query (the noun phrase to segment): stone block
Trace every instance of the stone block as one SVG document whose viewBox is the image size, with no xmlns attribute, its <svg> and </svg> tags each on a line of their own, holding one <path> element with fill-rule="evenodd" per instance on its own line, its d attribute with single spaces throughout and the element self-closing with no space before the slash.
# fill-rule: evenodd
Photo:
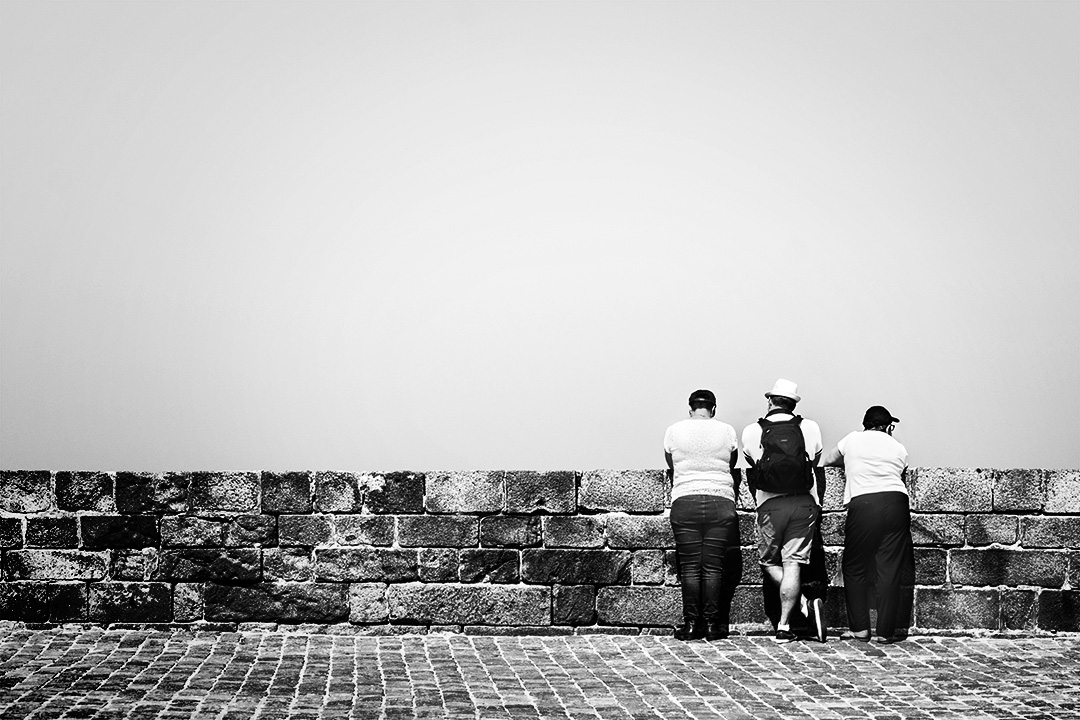
<svg viewBox="0 0 1080 720">
<path fill-rule="evenodd" d="M 663 470 L 595 470 L 586 472 L 582 475 L 579 493 L 580 508 L 601 511 L 628 512 L 662 512 L 670 493 L 670 484 Z"/>
<path fill-rule="evenodd" d="M 845 538 L 846 513 L 824 512 L 821 516 L 821 528 L 822 540 L 825 545 L 832 546 L 844 546 Z"/>
<path fill-rule="evenodd" d="M 553 516 L 543 518 L 543 542 L 546 547 L 553 548 L 598 548 L 604 545 L 605 516 Z"/>
<path fill-rule="evenodd" d="M 574 513 L 577 507 L 577 473 L 570 471 L 551 471 L 547 472 L 525 471 L 506 472 L 505 482 L 506 494 L 506 512 L 511 513 Z"/>
<path fill-rule="evenodd" d="M 117 512 L 125 514 L 153 513 L 155 509 L 155 489 L 157 476 L 153 473 L 139 472 L 116 472 L 114 487 L 114 501 Z"/>
<path fill-rule="evenodd" d="M 349 605 L 350 609 L 349 620 L 353 624 L 376 623 L 381 623 L 389 621 L 389 608 L 387 596 L 387 585 L 382 583 L 354 583 L 349 586 Z"/>
<path fill-rule="evenodd" d="M 331 471 L 321 471 L 313 474 L 312 478 L 314 485 L 314 508 L 316 512 L 335 513 L 353 513 L 360 512 L 363 507 L 364 497 L 367 485 L 366 481 L 359 473 Z"/>
<path fill-rule="evenodd" d="M 608 514 L 605 526 L 605 535 L 609 547 L 633 549 L 646 548 L 669 548 L 674 546 L 674 538 L 669 518 L 662 516 L 625 515 L 618 513 Z"/>
<path fill-rule="evenodd" d="M 161 518 L 161 547 L 218 547 L 222 545 L 224 532 L 222 522 L 189 516 L 180 516 L 168 515 Z"/>
<path fill-rule="evenodd" d="M 0 620 L 47 623 L 80 622 L 86 621 L 86 585 L 82 583 L 0 582 Z"/>
<path fill-rule="evenodd" d="M 520 561 L 518 551 L 507 549 L 467 549 L 460 552 L 459 578 L 462 583 L 496 583 L 501 584 L 520 582 Z"/>
<path fill-rule="evenodd" d="M 1059 632 L 1080 632 L 1080 590 L 1072 589 L 1070 590 L 1044 590 L 1039 594 L 1038 607 L 1038 627 L 1043 630 Z"/>
<path fill-rule="evenodd" d="M 1068 579 L 1070 587 L 1074 589 L 1080 589 L 1080 553 L 1074 552 L 1068 553 L 1069 561 L 1069 570 Z"/>
<path fill-rule="evenodd" d="M 175 514 L 184 513 L 189 510 L 192 479 L 192 474 L 183 472 L 167 472 L 155 477 L 154 492 L 154 511 L 163 514 Z"/>
<path fill-rule="evenodd" d="M 83 547 L 87 549 L 126 548 L 139 548 L 157 546 L 162 544 L 155 517 L 143 515 L 113 515 L 91 516 L 84 515 L 79 518 L 80 530 Z"/>
<path fill-rule="evenodd" d="M 157 566 L 158 552 L 156 548 L 147 548 L 143 549 L 116 549 L 111 554 L 110 578 L 114 580 L 141 582 L 150 580 Z"/>
<path fill-rule="evenodd" d="M 652 585 L 663 584 L 666 578 L 665 555 L 664 550 L 641 550 L 633 553 L 631 564 L 631 580 L 634 585 Z"/>
<path fill-rule="evenodd" d="M 756 546 L 758 541 L 757 518 L 756 510 L 751 512 L 738 512 L 739 528 L 739 544 L 743 546 Z"/>
<path fill-rule="evenodd" d="M 1011 545 L 1017 542 L 1019 538 L 1018 528 L 1019 524 L 1017 515 L 979 514 L 966 515 L 964 521 L 964 535 L 967 544 L 973 546 L 983 546 L 992 544 Z"/>
<path fill-rule="evenodd" d="M 937 546 L 959 546 L 964 544 L 964 515 L 959 515 L 914 513 L 911 517 L 911 532 L 914 545 Z"/>
<path fill-rule="evenodd" d="M 260 478 L 258 473 L 250 472 L 196 472 L 191 475 L 190 480 L 189 497 L 190 509 L 193 513 L 203 515 L 215 515 L 237 513 L 254 513 L 259 511 Z"/>
<path fill-rule="evenodd" d="M 76 548 L 78 544 L 78 526 L 75 516 L 50 517 L 39 516 L 26 518 L 26 525 L 25 546 L 35 548 Z"/>
<path fill-rule="evenodd" d="M 278 516 L 270 515 L 242 515 L 231 518 L 224 526 L 224 545 L 228 547 L 269 547 L 276 546 L 278 541 L 277 528 Z"/>
<path fill-rule="evenodd" d="M 167 583 L 153 583 L 106 582 L 89 585 L 88 608 L 89 621 L 103 623 L 164 623 L 172 621 L 172 589 Z"/>
<path fill-rule="evenodd" d="M 406 550 L 379 548 L 350 548 L 348 549 L 324 549 L 316 551 L 315 567 L 316 579 L 320 581 L 341 582 L 398 582 L 418 580 L 418 555 L 416 550 Z"/>
<path fill-rule="evenodd" d="M 598 623 L 611 625 L 664 626 L 673 626 L 682 620 L 682 609 L 681 590 L 673 587 L 639 587 L 603 587 L 598 590 L 596 600 L 596 608 Z"/>
<path fill-rule="evenodd" d="M 96 472 L 65 472 L 55 473 L 57 508 L 70 511 L 82 510 L 106 513 L 115 512 L 115 505 L 113 497 L 113 477 L 110 473 Z"/>
<path fill-rule="evenodd" d="M 1028 516 L 1021 519 L 1022 536 L 1020 543 L 1024 548 L 1049 548 L 1080 549 L 1080 516 Z"/>
<path fill-rule="evenodd" d="M 479 519 L 465 515 L 443 516 L 406 515 L 397 517 L 397 527 L 398 543 L 403 547 L 477 547 L 479 540 Z"/>
<path fill-rule="evenodd" d="M 332 542 L 341 545 L 350 546 L 365 545 L 388 546 L 393 545 L 395 534 L 395 521 L 392 516 L 378 515 L 332 515 L 330 518 Z"/>
<path fill-rule="evenodd" d="M 232 548 L 230 549 L 195 549 L 165 550 L 160 553 L 158 565 L 152 574 L 152 580 L 179 582 L 233 582 L 258 581 L 262 579 L 262 564 L 260 550 Z"/>
<path fill-rule="evenodd" d="M 1003 630 L 1034 630 L 1037 626 L 1038 598 L 1036 591 L 1007 589 L 1001 592 L 1001 621 Z"/>
<path fill-rule="evenodd" d="M 459 578 L 460 551 L 456 549 L 444 548 L 421 548 L 418 552 L 418 576 L 421 581 L 428 582 L 455 583 Z"/>
<path fill-rule="evenodd" d="M 480 544 L 489 547 L 534 547 L 541 545 L 542 535 L 542 522 L 539 516 L 492 516 L 480 518 Z"/>
<path fill-rule="evenodd" d="M 77 550 L 27 550 L 6 551 L 3 556 L 5 576 L 8 580 L 100 580 L 104 578 L 107 564 L 107 552 L 89 552 Z"/>
<path fill-rule="evenodd" d="M 998 629 L 1000 614 L 1000 599 L 998 590 L 915 588 L 915 627 L 922 629 Z"/>
<path fill-rule="evenodd" d="M 263 579 L 269 581 L 308 582 L 314 580 L 314 570 L 313 551 L 308 548 L 296 547 L 288 548 L 271 548 L 263 551 Z"/>
<path fill-rule="evenodd" d="M 678 570 L 678 563 L 677 552 L 674 550 L 664 550 L 664 569 L 665 573 L 664 582 L 665 585 L 678 585 L 679 582 L 677 574 Z"/>
<path fill-rule="evenodd" d="M 1052 470 L 1047 472 L 1047 497 L 1044 512 L 1055 514 L 1080 514 L 1080 470 Z"/>
<path fill-rule="evenodd" d="M 826 484 L 826 490 L 822 507 L 824 511 L 840 511 L 844 509 L 843 499 L 846 480 L 845 474 L 843 468 L 835 467 L 825 468 Z"/>
<path fill-rule="evenodd" d="M 47 592 L 49 613 L 49 621 L 55 623 L 78 622 L 85 622 L 88 618 L 88 584 L 80 582 L 61 582 L 59 583 L 49 583 Z"/>
<path fill-rule="evenodd" d="M 462 471 L 460 472 L 440 472 L 428 473 L 426 477 L 426 488 L 425 507 L 428 512 L 437 513 L 494 513 L 502 510 L 505 502 L 504 491 L 504 471 Z"/>
<path fill-rule="evenodd" d="M 546 626 L 551 625 L 551 588 L 501 585 L 468 585 L 408 583 L 399 585 L 391 585 L 388 590 L 391 620 L 398 621 L 444 624 L 461 624 L 521 626 L 525 625 Z"/>
<path fill-rule="evenodd" d="M 23 520 L 20 518 L 12 518 L 2 517 L 0 520 L 0 550 L 5 549 L 13 549 L 22 547 L 24 543 L 23 534 Z"/>
<path fill-rule="evenodd" d="M 915 575 L 914 582 L 918 585 L 944 585 L 947 581 L 948 557 L 948 550 L 936 548 L 914 548 L 914 566 Z"/>
<path fill-rule="evenodd" d="M 1052 588 L 1061 587 L 1064 583 L 1068 560 L 1066 554 L 1046 551 L 990 548 L 986 549 L 962 549 L 950 551 L 950 578 L 953 584 L 971 586 L 1038 586 Z"/>
<path fill-rule="evenodd" d="M 173 587 L 172 605 L 173 609 L 173 620 L 178 623 L 197 622 L 204 619 L 204 585 L 197 583 L 176 583 Z"/>
<path fill-rule="evenodd" d="M 0 474 L 0 511 L 14 513 L 30 513 L 43 512 L 52 508 L 52 474 L 48 471 L 36 471 L 2 470 Z"/>
<path fill-rule="evenodd" d="M 591 585 L 575 585 L 571 586 L 557 585 L 552 590 L 552 616 L 554 625 L 593 625 L 596 621 L 596 588 Z"/>
<path fill-rule="evenodd" d="M 425 492 L 426 476 L 422 473 L 399 471 L 384 473 L 374 473 L 366 476 L 367 488 L 365 507 L 367 512 L 376 514 L 423 513 Z"/>
<path fill-rule="evenodd" d="M 631 577 L 630 563 L 633 556 L 629 551 L 552 549 L 527 549 L 522 551 L 522 578 L 524 582 L 547 585 L 554 584 L 576 585 L 581 584 L 629 584 Z"/>
<path fill-rule="evenodd" d="M 311 472 L 285 472 L 281 473 L 264 471 L 261 475 L 261 512 L 268 514 L 303 514 L 312 512 L 312 491 Z"/>
<path fill-rule="evenodd" d="M 251 586 L 208 585 L 205 589 L 205 616 L 207 620 L 219 622 L 342 623 L 349 618 L 348 586 L 342 584 L 304 583 L 300 584 L 262 584 Z"/>
<path fill-rule="evenodd" d="M 950 512 L 962 513 L 979 512 L 991 512 L 993 508 L 993 492 L 995 472 L 991 470 L 975 468 L 919 468 L 913 479 L 913 496 L 912 509 L 921 513 Z"/>
<path fill-rule="evenodd" d="M 1042 511 L 1046 500 L 1046 491 L 1047 471 L 1035 469 L 1009 469 L 996 471 L 993 477 L 993 507 L 995 512 Z"/>
<path fill-rule="evenodd" d="M 279 515 L 278 520 L 278 541 L 280 546 L 302 546 L 311 547 L 328 544 L 331 537 L 331 527 L 329 517 L 325 515 Z"/>
</svg>

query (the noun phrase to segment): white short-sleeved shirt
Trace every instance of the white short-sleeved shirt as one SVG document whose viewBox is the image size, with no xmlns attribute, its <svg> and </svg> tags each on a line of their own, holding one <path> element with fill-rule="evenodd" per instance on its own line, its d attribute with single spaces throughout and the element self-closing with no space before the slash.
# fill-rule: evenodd
<svg viewBox="0 0 1080 720">
<path fill-rule="evenodd" d="M 838 442 L 837 446 L 844 459 L 845 479 L 844 505 L 848 504 L 851 499 L 860 495 L 882 492 L 899 492 L 909 494 L 901 476 L 907 465 L 908 454 L 904 446 L 887 433 L 873 430 L 853 431 Z"/>
<path fill-rule="evenodd" d="M 803 418 L 800 425 L 806 451 L 812 464 L 823 449 L 822 438 L 820 428 L 815 421 Z M 755 464 L 761 459 L 763 452 L 761 445 L 762 427 L 755 422 L 744 428 L 742 435 L 742 452 Z M 767 500 L 780 494 L 757 489 L 756 502 L 759 507 Z M 785 421 L 794 418 L 793 414 L 776 412 L 768 416 L 767 421 Z M 818 502 L 817 493 L 811 492 L 811 496 Z"/>
<path fill-rule="evenodd" d="M 667 427 L 664 440 L 664 451 L 671 454 L 674 470 L 672 500 L 689 495 L 711 495 L 724 497 L 735 502 L 734 485 L 730 471 L 731 459 L 738 450 L 736 432 L 733 426 L 714 418 L 690 417 Z"/>
</svg>

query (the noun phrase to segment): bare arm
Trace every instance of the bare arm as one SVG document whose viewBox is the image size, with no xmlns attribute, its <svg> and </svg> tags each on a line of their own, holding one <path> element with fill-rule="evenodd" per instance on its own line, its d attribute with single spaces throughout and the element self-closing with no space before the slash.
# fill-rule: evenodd
<svg viewBox="0 0 1080 720">
<path fill-rule="evenodd" d="M 669 482 L 673 482 L 674 469 L 672 456 L 671 453 L 665 451 L 665 459 L 668 467 L 667 472 L 667 478 Z"/>
</svg>

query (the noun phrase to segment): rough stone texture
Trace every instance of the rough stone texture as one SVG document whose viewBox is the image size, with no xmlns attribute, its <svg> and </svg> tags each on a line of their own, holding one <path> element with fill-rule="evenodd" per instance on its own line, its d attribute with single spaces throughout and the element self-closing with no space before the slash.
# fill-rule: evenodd
<svg viewBox="0 0 1080 720">
<path fill-rule="evenodd" d="M 173 621 L 181 623 L 202 621 L 204 614 L 203 585 L 196 583 L 176 583 L 173 588 Z"/>
<path fill-rule="evenodd" d="M 1037 616 L 1038 602 L 1037 593 L 1032 590 L 1003 590 L 1001 594 L 1001 628 L 1005 630 L 1034 630 L 1037 626 Z"/>
<path fill-rule="evenodd" d="M 509 583 L 516 583 L 520 581 L 520 560 L 518 551 L 505 549 L 467 549 L 460 552 L 459 578 L 462 583 L 478 583 L 482 582 L 502 584 Z"/>
<path fill-rule="evenodd" d="M 914 495 L 913 510 L 926 513 L 941 512 L 990 512 L 993 508 L 993 492 L 995 473 L 990 470 L 966 468 L 919 468 L 914 478 Z"/>
<path fill-rule="evenodd" d="M 655 548 L 674 546 L 674 538 L 669 518 L 661 516 L 632 516 L 620 514 L 609 514 L 606 519 L 605 530 L 608 546 L 612 548 Z"/>
<path fill-rule="evenodd" d="M 821 530 L 823 543 L 826 545 L 844 545 L 845 531 L 846 514 L 842 513 L 836 513 L 826 512 L 821 515 Z M 744 528 L 740 528 L 742 532 Z M 750 537 L 754 537 L 751 533 Z"/>
<path fill-rule="evenodd" d="M 632 554 L 627 551 L 536 549 L 522 550 L 522 578 L 525 583 L 574 585 L 581 584 L 629 584 L 631 577 L 630 565 Z"/>
<path fill-rule="evenodd" d="M 311 473 L 302 471 L 280 473 L 263 471 L 261 475 L 261 512 L 271 514 L 289 513 L 293 514 L 308 513 L 312 512 L 312 492 Z"/>
<path fill-rule="evenodd" d="M 221 522 L 188 516 L 166 516 L 161 519 L 161 543 L 163 547 L 217 547 L 223 544 L 223 526 Z"/>
<path fill-rule="evenodd" d="M 78 525 L 75 517 L 70 516 L 62 517 L 30 517 L 26 519 L 25 547 L 33 548 L 76 548 L 78 544 Z"/>
<path fill-rule="evenodd" d="M 189 500 L 191 510 L 197 514 L 248 513 L 259 512 L 260 479 L 258 473 L 246 472 L 213 473 L 208 472 L 198 472 L 191 475 Z"/>
<path fill-rule="evenodd" d="M 11 549 L 18 548 L 23 546 L 23 520 L 20 518 L 0 518 L 0 549 Z"/>
<path fill-rule="evenodd" d="M 112 552 L 111 565 L 111 579 L 116 580 L 141 582 L 150 580 L 153 572 L 157 568 L 158 552 L 157 548 L 147 548 L 143 549 L 117 549 Z"/>
<path fill-rule="evenodd" d="M 329 543 L 331 536 L 331 527 L 329 517 L 324 515 L 279 515 L 278 520 L 278 541 L 280 546 L 303 546 L 312 547 Z"/>
<path fill-rule="evenodd" d="M 277 517 L 270 515 L 243 515 L 232 518 L 224 527 L 224 545 L 230 547 L 269 547 L 277 544 Z"/>
<path fill-rule="evenodd" d="M 426 478 L 427 492 L 425 507 L 428 512 L 439 513 L 490 513 L 502 510 L 505 502 L 504 493 L 504 471 L 469 471 L 467 472 L 442 472 L 428 473 Z"/>
<path fill-rule="evenodd" d="M 325 549 L 316 551 L 315 572 L 317 580 L 334 582 L 349 581 L 360 581 L 397 582 L 418 580 L 418 554 L 416 550 L 404 550 L 377 548 L 349 549 Z"/>
<path fill-rule="evenodd" d="M 231 622 L 333 623 L 347 621 L 349 614 L 348 586 L 342 584 L 306 583 L 302 584 L 262 584 L 248 587 L 208 585 L 205 590 L 205 616 L 208 621 Z"/>
<path fill-rule="evenodd" d="M 959 585 L 976 586 L 1038 586 L 1057 589 L 1063 585 L 1067 566 L 1067 556 L 1063 553 L 1039 551 L 1027 551 L 992 548 L 950 551 L 950 577 L 952 582 Z"/>
<path fill-rule="evenodd" d="M 583 473 L 579 493 L 579 504 L 581 508 L 592 510 L 623 512 L 662 512 L 670 493 L 670 485 L 663 470 L 596 470 Z"/>
<path fill-rule="evenodd" d="M 26 471 L 4 470 L 0 472 L 0 511 L 14 513 L 30 513 L 47 511 L 51 508 L 52 502 L 51 482 L 52 476 L 51 471 Z"/>
<path fill-rule="evenodd" d="M 633 585 L 650 585 L 663 584 L 666 578 L 665 553 L 661 550 L 642 550 L 633 553 L 631 564 L 631 577 Z"/>
<path fill-rule="evenodd" d="M 79 583 L 12 582 L 0 584 L 0 620 L 7 620 L 44 623 L 81 622 L 86 620 L 86 584 Z"/>
<path fill-rule="evenodd" d="M 366 476 L 368 490 L 365 503 L 366 512 L 378 514 L 417 513 L 423 512 L 426 478 L 423 473 L 403 471 L 399 472 L 377 473 Z"/>
<path fill-rule="evenodd" d="M 70 472 L 65 471 L 55 473 L 57 508 L 72 511 L 81 510 L 101 512 L 116 512 L 113 497 L 113 476 L 107 473 L 97 472 Z"/>
<path fill-rule="evenodd" d="M 573 513 L 577 506 L 577 473 L 570 471 L 552 471 L 546 472 L 524 471 L 506 472 L 505 484 L 506 490 L 506 511 L 510 513 Z"/>
<path fill-rule="evenodd" d="M 189 508 L 189 499 L 192 480 L 192 474 L 181 472 L 167 472 L 155 478 L 154 501 L 156 511 L 166 514 L 175 514 L 187 512 Z"/>
<path fill-rule="evenodd" d="M 947 581 L 948 551 L 936 548 L 915 548 L 914 552 L 915 568 L 915 585 L 942 585 Z"/>
<path fill-rule="evenodd" d="M 918 545 L 959 546 L 964 544 L 964 515 L 916 514 L 911 515 L 911 529 L 913 544 Z"/>
<path fill-rule="evenodd" d="M 386 622 L 389 618 L 389 607 L 387 597 L 387 585 L 382 583 L 357 583 L 349 585 L 349 605 L 350 609 L 349 622 L 357 624 Z"/>
<path fill-rule="evenodd" d="M 998 629 L 1000 610 L 999 594 L 997 590 L 954 590 L 931 588 L 916 588 L 916 607 L 915 625 L 920 628 L 977 629 Z"/>
<path fill-rule="evenodd" d="M 326 471 L 321 471 L 313 474 L 314 489 L 315 494 L 314 507 L 317 512 L 340 513 L 351 513 L 358 512 L 362 509 L 366 484 L 358 473 Z"/>
<path fill-rule="evenodd" d="M 460 551 L 456 549 L 444 548 L 423 548 L 418 551 L 418 573 L 419 579 L 425 582 L 457 582 L 459 578 Z"/>
<path fill-rule="evenodd" d="M 452 624 L 503 625 L 520 626 L 524 625 L 547 626 L 551 624 L 551 591 L 546 587 L 483 585 L 462 585 L 410 583 L 390 586 L 388 591 L 391 619 L 413 622 Z"/>
<path fill-rule="evenodd" d="M 83 547 L 87 549 L 122 548 L 138 548 L 158 546 L 162 543 L 157 526 L 157 519 L 152 516 L 140 515 L 84 516 L 79 517 L 81 539 Z"/>
<path fill-rule="evenodd" d="M 8 580 L 99 580 L 104 579 L 107 563 L 107 552 L 88 552 L 76 550 L 16 550 L 5 552 L 3 557 L 5 576 Z"/>
<path fill-rule="evenodd" d="M 1055 470 L 1048 471 L 1047 484 L 1047 498 L 1044 510 L 1046 513 L 1063 514 L 1080 514 L 1080 470 Z"/>
<path fill-rule="evenodd" d="M 274 548 L 264 550 L 262 554 L 263 576 L 265 581 L 309 582 L 314 580 L 314 568 L 313 551 L 308 548 Z"/>
<path fill-rule="evenodd" d="M 421 516 L 398 516 L 397 521 L 398 543 L 403 547 L 474 547 L 478 544 L 479 532 L 479 518 L 468 516 Z"/>
<path fill-rule="evenodd" d="M 1080 553 L 1074 552 L 1068 554 L 1069 560 L 1069 572 L 1068 579 L 1070 587 L 1074 589 L 1080 589 Z"/>
<path fill-rule="evenodd" d="M 480 542 L 482 546 L 493 547 L 534 547 L 540 545 L 542 538 L 542 522 L 539 516 L 492 516 L 481 518 L 480 523 Z"/>
<path fill-rule="evenodd" d="M 557 625 L 593 625 L 596 620 L 595 606 L 596 602 L 596 588 L 591 585 L 579 585 L 569 586 L 557 585 L 553 588 L 552 603 L 552 613 L 553 623 Z"/>
<path fill-rule="evenodd" d="M 666 587 L 603 587 L 597 592 L 596 607 L 598 622 L 602 624 L 619 625 L 630 625 L 669 626 L 677 624 L 682 618 L 681 592 L 678 588 Z"/>
<path fill-rule="evenodd" d="M 1038 619 L 1038 627 L 1043 630 L 1063 632 L 1080 632 L 1080 590 L 1044 590 L 1039 594 Z"/>
<path fill-rule="evenodd" d="M 127 514 L 150 513 L 155 510 L 154 493 L 156 478 L 154 473 L 134 472 L 118 472 L 115 477 L 114 490 L 114 499 L 117 512 Z"/>
<path fill-rule="evenodd" d="M 966 543 L 973 546 L 981 546 L 993 544 L 1011 545 L 1017 542 L 1019 538 L 1019 524 L 1017 516 L 1007 515 L 973 514 L 965 516 L 964 523 L 964 534 Z"/>
<path fill-rule="evenodd" d="M 139 623 L 163 623 L 172 621 L 172 591 L 170 585 L 163 583 L 145 583 L 108 582 L 89 585 L 88 608 L 88 618 L 91 622 L 108 623 L 116 622 Z"/>
<path fill-rule="evenodd" d="M 843 499 L 845 482 L 846 482 L 844 471 L 842 468 L 833 467 L 825 468 L 826 472 L 826 490 L 822 507 L 826 511 L 835 511 L 843 509 Z"/>
<path fill-rule="evenodd" d="M 334 515 L 330 517 L 331 533 L 331 539 L 333 543 L 350 546 L 365 545 L 388 546 L 393 544 L 395 533 L 395 519 L 390 516 L 362 515 Z"/>
<path fill-rule="evenodd" d="M 543 541 L 545 546 L 551 548 L 565 547 L 570 548 L 598 548 L 604 545 L 605 516 L 553 516 L 543 518 Z"/>
<path fill-rule="evenodd" d="M 993 496 L 993 509 L 997 512 L 1042 511 L 1046 500 L 1046 483 L 1048 475 L 1046 471 L 1035 469 L 1009 469 L 996 472 L 994 477 Z"/>
<path fill-rule="evenodd" d="M 1026 548 L 1057 548 L 1080 549 L 1080 516 L 1050 516 L 1048 517 L 1025 517 L 1021 519 L 1022 536 L 1020 544 Z"/>
<path fill-rule="evenodd" d="M 161 581 L 200 582 L 210 581 L 228 583 L 251 581 L 258 581 L 262 579 L 262 563 L 259 549 L 184 549 L 182 550 L 166 550 L 161 552 L 157 567 L 152 574 L 152 579 Z"/>
</svg>

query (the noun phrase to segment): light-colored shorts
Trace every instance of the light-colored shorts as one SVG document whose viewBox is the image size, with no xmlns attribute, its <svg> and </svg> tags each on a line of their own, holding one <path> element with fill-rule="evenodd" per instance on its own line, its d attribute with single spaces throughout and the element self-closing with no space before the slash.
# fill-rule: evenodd
<svg viewBox="0 0 1080 720">
<path fill-rule="evenodd" d="M 759 558 L 761 565 L 773 565 L 778 566 L 788 563 L 809 564 L 812 541 L 819 520 L 820 510 L 810 494 L 773 497 L 763 503 L 758 509 Z"/>
</svg>

